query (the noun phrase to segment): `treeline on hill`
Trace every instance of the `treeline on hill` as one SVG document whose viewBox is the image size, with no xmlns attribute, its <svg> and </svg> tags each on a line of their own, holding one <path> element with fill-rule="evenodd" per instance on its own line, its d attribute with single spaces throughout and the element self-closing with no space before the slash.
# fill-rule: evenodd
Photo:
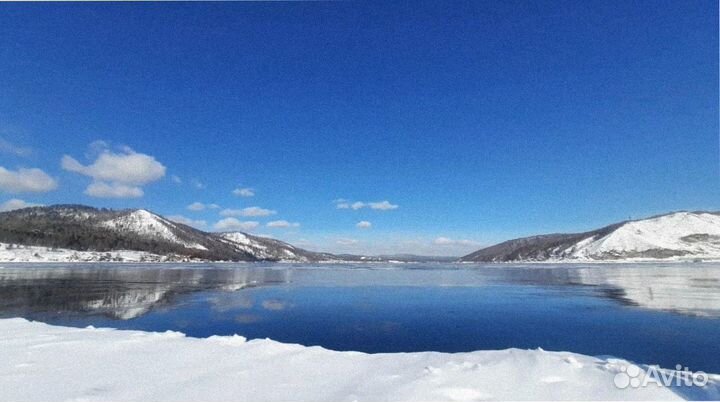
<svg viewBox="0 0 720 402">
<path fill-rule="evenodd" d="M 0 242 L 54 248 L 64 248 L 82 251 L 92 251 L 107 252 L 117 250 L 138 250 L 162 255 L 175 254 L 196 258 L 216 260 L 253 260 L 253 257 L 219 241 L 212 241 L 205 245 L 208 250 L 195 249 L 161 239 L 155 239 L 128 232 L 120 232 L 98 225 L 99 222 L 120 216 L 128 211 L 115 211 L 104 209 L 97 209 L 81 206 L 65 206 L 55 209 L 41 208 L 31 208 L 15 211 L 0 213 Z M 82 219 L 78 219 L 78 214 L 83 214 Z"/>
</svg>

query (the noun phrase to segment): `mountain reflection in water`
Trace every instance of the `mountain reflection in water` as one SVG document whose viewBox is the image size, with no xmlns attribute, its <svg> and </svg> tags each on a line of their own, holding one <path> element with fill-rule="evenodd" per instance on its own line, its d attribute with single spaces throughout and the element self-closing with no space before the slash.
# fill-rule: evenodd
<svg viewBox="0 0 720 402">
<path fill-rule="evenodd" d="M 215 269 L 211 267 L 196 268 L 155 266 L 110 266 L 104 265 L 53 267 L 28 266 L 0 269 L 0 315 L 5 316 L 24 316 L 28 313 L 81 314 L 100 314 L 111 318 L 125 320 L 136 318 L 158 307 L 172 305 L 180 295 L 207 290 L 234 291 L 253 286 L 288 282 L 291 271 L 286 269 Z"/>
<path fill-rule="evenodd" d="M 611 299 L 626 305 L 649 309 L 703 317 L 720 317 L 720 264 L 641 264 L 555 265 L 492 265 L 410 264 L 391 266 L 378 264 L 309 266 L 281 264 L 271 265 L 213 265 L 209 264 L 183 265 L 143 265 L 81 264 L 60 266 L 36 264 L 6 264 L 0 271 L 0 316 L 24 316 L 29 313 L 78 314 L 100 314 L 111 318 L 125 320 L 136 318 L 156 308 L 173 305 L 180 295 L 203 291 L 240 291 L 248 287 L 265 286 L 349 287 L 358 286 L 409 286 L 476 287 L 510 285 L 550 287 L 570 291 L 587 291 L 596 296 Z"/>
</svg>

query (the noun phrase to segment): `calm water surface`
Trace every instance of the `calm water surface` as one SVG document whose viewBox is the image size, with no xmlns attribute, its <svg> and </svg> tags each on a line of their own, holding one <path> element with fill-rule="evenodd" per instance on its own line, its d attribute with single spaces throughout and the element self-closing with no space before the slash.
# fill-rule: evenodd
<svg viewBox="0 0 720 402">
<path fill-rule="evenodd" d="M 691 263 L 686 264 L 520 265 L 486 265 L 420 264 L 383 265 L 197 264 L 174 265 L 84 264 L 0 264 L 0 317 L 22 317 L 54 324 L 77 326 L 97 326 L 157 331 L 174 330 L 198 337 L 233 334 L 336 349 L 375 352 L 441 351 L 454 352 L 513 347 L 571 351 L 591 355 L 613 355 L 644 363 L 673 367 L 677 364 L 720 374 L 720 264 Z"/>
</svg>

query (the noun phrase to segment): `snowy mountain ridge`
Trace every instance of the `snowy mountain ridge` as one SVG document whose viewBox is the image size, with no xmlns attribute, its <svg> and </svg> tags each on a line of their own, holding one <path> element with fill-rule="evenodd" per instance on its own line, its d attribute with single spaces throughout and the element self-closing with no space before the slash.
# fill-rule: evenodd
<svg viewBox="0 0 720 402">
<path fill-rule="evenodd" d="M 310 252 L 280 241 L 239 232 L 227 233 L 214 233 L 206 232 L 170 220 L 144 209 L 124 210 L 99 209 L 78 205 L 57 205 L 46 207 L 34 207 L 0 213 L 0 260 L 5 261 L 182 261 L 187 260 L 210 261 L 256 261 L 260 260 L 279 261 L 308 262 L 333 259 L 333 255 Z"/>
<path fill-rule="evenodd" d="M 575 261 L 579 262 L 624 260 L 691 259 L 720 259 L 720 214 L 701 211 L 696 212 L 680 211 L 644 219 L 622 222 L 589 232 L 570 234 L 555 234 L 535 236 L 511 240 L 479 250 L 461 258 L 461 261 L 478 262 Z"/>
<path fill-rule="evenodd" d="M 127 230 L 142 236 L 158 237 L 173 242 L 177 243 L 189 248 L 193 248 L 203 250 L 207 250 L 207 248 L 201 244 L 183 241 L 170 229 L 181 230 L 176 223 L 163 218 L 144 209 L 140 209 L 127 214 L 100 223 L 101 225 L 112 229 L 123 230 Z"/>
<path fill-rule="evenodd" d="M 278 258 L 286 260 L 305 262 L 313 260 L 312 256 L 308 256 L 306 251 L 298 249 L 291 245 L 277 240 L 250 235 L 242 232 L 225 232 L 218 235 L 227 241 L 232 242 L 237 248 L 254 255 L 261 259 L 269 259 Z"/>
<path fill-rule="evenodd" d="M 366 257 L 354 256 L 343 256 L 307 251 L 281 241 L 240 232 L 209 233 L 173 221 L 144 209 L 116 210 L 100 209 L 79 205 L 58 205 L 46 207 L 33 207 L 0 213 L 0 261 L 54 261 L 61 262 L 84 261 L 121 261 L 144 262 L 179 261 L 287 261 L 291 262 L 346 261 L 366 261 Z M 583 233 L 541 235 L 511 240 L 479 250 L 461 258 L 460 262 L 568 262 L 720 259 L 720 213 L 680 211 L 638 220 L 626 221 Z M 387 260 L 379 257 L 371 260 L 380 262 Z"/>
</svg>

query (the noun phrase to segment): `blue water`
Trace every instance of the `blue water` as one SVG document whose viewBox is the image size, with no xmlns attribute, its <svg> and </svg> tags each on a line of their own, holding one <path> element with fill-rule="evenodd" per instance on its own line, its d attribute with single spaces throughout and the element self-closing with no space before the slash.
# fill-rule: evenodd
<svg viewBox="0 0 720 402">
<path fill-rule="evenodd" d="M 333 266 L 247 265 L 86 265 L 54 267 L 27 265 L 5 265 L 0 271 L 0 317 L 19 316 L 55 324 L 78 326 L 97 326 L 157 331 L 174 330 L 198 337 L 238 334 L 251 338 L 270 338 L 278 341 L 322 346 L 330 349 L 372 352 L 394 352 L 431 351 L 454 352 L 514 347 L 569 351 L 591 355 L 613 355 L 641 363 L 673 367 L 678 363 L 696 370 L 720 373 L 720 264 L 562 266 L 386 265 Z"/>
</svg>

